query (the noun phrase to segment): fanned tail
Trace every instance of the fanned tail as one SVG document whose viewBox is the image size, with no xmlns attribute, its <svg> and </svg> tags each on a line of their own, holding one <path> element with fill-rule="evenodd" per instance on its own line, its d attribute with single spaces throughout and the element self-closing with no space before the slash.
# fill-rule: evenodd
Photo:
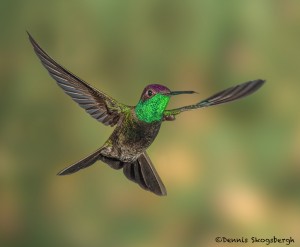
<svg viewBox="0 0 300 247">
<path fill-rule="evenodd" d="M 140 155 L 137 160 L 131 163 L 125 163 L 117 159 L 106 157 L 101 154 L 101 149 L 99 149 L 94 152 L 83 159 L 59 172 L 58 175 L 69 175 L 79 171 L 92 165 L 98 160 L 100 160 L 107 164 L 114 169 L 119 169 L 123 168 L 123 172 L 128 179 L 140 185 L 140 187 L 144 189 L 154 193 L 161 196 L 167 195 L 165 187 L 162 181 L 154 167 L 149 157 L 146 152 Z"/>
<path fill-rule="evenodd" d="M 154 167 L 149 157 L 145 151 L 144 153 L 140 155 L 138 159 L 135 162 L 131 163 L 124 163 L 124 166 L 123 171 L 126 177 L 130 180 L 140 185 L 140 187 L 144 189 L 152 192 L 156 194 L 156 195 L 163 196 L 167 195 L 167 192 L 163 183 L 157 172 Z"/>
</svg>

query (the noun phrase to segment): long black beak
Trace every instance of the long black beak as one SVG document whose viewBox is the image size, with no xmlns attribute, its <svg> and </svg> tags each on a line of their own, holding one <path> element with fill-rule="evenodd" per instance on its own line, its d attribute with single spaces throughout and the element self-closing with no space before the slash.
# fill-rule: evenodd
<svg viewBox="0 0 300 247">
<path fill-rule="evenodd" d="M 175 96 L 173 95 L 187 94 L 193 94 L 198 92 L 192 91 L 173 91 L 169 93 L 164 94 L 166 95 Z"/>
</svg>

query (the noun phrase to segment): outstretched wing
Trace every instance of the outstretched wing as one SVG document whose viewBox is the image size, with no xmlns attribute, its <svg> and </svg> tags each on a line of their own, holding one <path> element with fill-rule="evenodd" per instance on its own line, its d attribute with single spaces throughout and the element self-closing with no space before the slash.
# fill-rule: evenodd
<svg viewBox="0 0 300 247">
<path fill-rule="evenodd" d="M 164 111 L 164 119 L 166 120 L 171 119 L 169 120 L 174 120 L 174 116 L 184 111 L 211 106 L 225 103 L 239 99 L 249 95 L 253 93 L 259 89 L 265 82 L 265 80 L 258 79 L 258 80 L 249 81 L 229 88 L 220 92 L 219 92 L 208 98 L 199 102 L 199 103 L 178 108 Z"/>
<path fill-rule="evenodd" d="M 64 91 L 67 94 L 84 109 L 94 118 L 106 125 L 114 126 L 118 121 L 122 114 L 129 107 L 119 103 L 115 100 L 101 91 L 97 90 L 81 79 L 64 68 L 51 58 L 37 43 L 28 32 L 30 41 L 33 46 L 35 52 L 39 58 L 43 65 L 48 71 L 51 76 Z"/>
</svg>

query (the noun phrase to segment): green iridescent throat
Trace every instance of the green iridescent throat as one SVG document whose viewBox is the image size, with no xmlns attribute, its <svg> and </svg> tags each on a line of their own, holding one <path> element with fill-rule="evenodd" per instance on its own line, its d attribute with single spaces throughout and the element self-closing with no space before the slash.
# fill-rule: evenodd
<svg viewBox="0 0 300 247">
<path fill-rule="evenodd" d="M 135 109 L 135 112 L 139 120 L 149 123 L 156 121 L 160 121 L 162 119 L 163 113 L 170 99 L 170 97 L 165 95 L 159 94 L 157 94 L 151 98 L 144 101 L 140 100 Z"/>
</svg>

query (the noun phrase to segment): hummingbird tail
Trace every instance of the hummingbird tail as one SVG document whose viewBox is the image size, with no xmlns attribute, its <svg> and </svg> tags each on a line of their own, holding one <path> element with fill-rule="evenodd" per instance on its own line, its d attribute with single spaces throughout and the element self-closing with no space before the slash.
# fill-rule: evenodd
<svg viewBox="0 0 300 247">
<path fill-rule="evenodd" d="M 131 163 L 124 163 L 123 171 L 126 177 L 130 180 L 140 185 L 143 189 L 148 190 L 156 194 L 157 195 L 163 196 L 167 195 L 167 193 L 164 185 L 153 165 L 149 157 L 145 151 L 144 153 L 140 155 L 138 159 L 135 162 Z"/>
<path fill-rule="evenodd" d="M 93 153 L 89 155 L 85 158 L 70 166 L 60 171 L 57 175 L 67 175 L 72 174 L 80 170 L 88 167 L 95 163 L 99 158 L 100 156 L 100 150 L 102 149 L 99 149 Z"/>
<path fill-rule="evenodd" d="M 167 195 L 165 187 L 162 181 L 154 167 L 149 157 L 146 152 L 140 155 L 138 159 L 134 162 L 130 163 L 126 163 L 116 159 L 110 157 L 106 157 L 101 154 L 101 148 L 89 155 L 83 159 L 59 172 L 57 175 L 69 175 L 79 171 L 92 165 L 98 160 L 100 160 L 107 164 L 114 169 L 119 169 L 123 168 L 123 172 L 128 179 L 140 185 L 140 187 L 161 196 Z"/>
</svg>

